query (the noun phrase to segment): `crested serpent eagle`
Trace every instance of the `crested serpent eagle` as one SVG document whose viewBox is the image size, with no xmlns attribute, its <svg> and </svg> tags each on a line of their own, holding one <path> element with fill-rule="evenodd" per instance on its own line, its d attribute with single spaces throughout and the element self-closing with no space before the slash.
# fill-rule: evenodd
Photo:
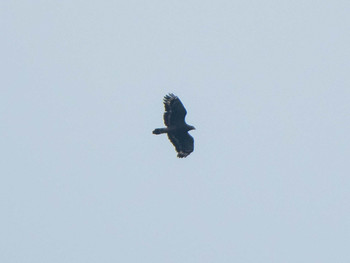
<svg viewBox="0 0 350 263">
<path fill-rule="evenodd" d="M 194 140 L 192 136 L 187 132 L 196 128 L 185 123 L 185 117 L 187 113 L 185 108 L 182 103 L 178 97 L 171 93 L 166 95 L 163 100 L 165 108 L 165 112 L 163 116 L 164 122 L 167 128 L 158 128 L 153 131 L 153 134 L 157 134 L 167 133 L 169 139 L 174 146 L 178 154 L 177 157 L 182 158 L 187 157 L 194 149 Z"/>
</svg>

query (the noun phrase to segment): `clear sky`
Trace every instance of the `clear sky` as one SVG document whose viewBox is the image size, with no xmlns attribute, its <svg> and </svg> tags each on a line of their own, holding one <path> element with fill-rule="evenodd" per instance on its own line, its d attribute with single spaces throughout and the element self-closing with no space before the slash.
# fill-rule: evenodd
<svg viewBox="0 0 350 263">
<path fill-rule="evenodd" d="M 350 262 L 350 17 L 350 1 L 270 0 L 208 1 L 204 0 L 168 1 L 105 1 L 68 0 L 56 1 L 13 1 L 1 1 L 0 8 L 1 29 L 0 154 L 0 262 L 67 263 L 113 262 L 172 263 L 297 263 Z M 163 97 L 168 91 L 178 95 L 188 110 L 187 122 L 197 128 L 192 134 L 195 139 L 195 150 L 187 159 L 177 159 L 175 150 L 166 137 L 152 135 L 152 129 L 163 126 Z"/>
</svg>

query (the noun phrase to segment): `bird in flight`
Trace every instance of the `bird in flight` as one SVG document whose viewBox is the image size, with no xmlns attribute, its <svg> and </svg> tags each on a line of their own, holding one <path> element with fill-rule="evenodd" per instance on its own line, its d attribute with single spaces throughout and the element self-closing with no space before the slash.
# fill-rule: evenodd
<svg viewBox="0 0 350 263">
<path fill-rule="evenodd" d="M 196 128 L 192 126 L 185 123 L 185 117 L 187 113 L 185 108 L 182 103 L 178 97 L 171 93 L 163 97 L 164 98 L 163 102 L 165 107 L 165 112 L 163 116 L 164 122 L 167 128 L 158 128 L 153 130 L 153 134 L 160 135 L 158 134 L 167 133 L 169 139 L 174 146 L 177 152 L 177 157 L 182 158 L 187 157 L 194 149 L 194 140 L 192 136 L 187 132 Z"/>
</svg>

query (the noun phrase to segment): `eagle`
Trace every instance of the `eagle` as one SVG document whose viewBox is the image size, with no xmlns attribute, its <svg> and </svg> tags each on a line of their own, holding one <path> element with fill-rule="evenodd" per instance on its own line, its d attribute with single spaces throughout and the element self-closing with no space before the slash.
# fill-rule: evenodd
<svg viewBox="0 0 350 263">
<path fill-rule="evenodd" d="M 165 112 L 163 116 L 164 122 L 167 128 L 158 128 L 153 130 L 153 134 L 159 135 L 160 134 L 167 133 L 169 139 L 174 146 L 177 152 L 177 157 L 182 158 L 187 157 L 194 149 L 194 140 L 192 136 L 187 132 L 196 128 L 190 125 L 186 124 L 185 119 L 187 112 L 185 108 L 179 98 L 172 93 L 170 93 L 166 95 L 165 94 L 163 102 L 165 107 Z"/>
</svg>

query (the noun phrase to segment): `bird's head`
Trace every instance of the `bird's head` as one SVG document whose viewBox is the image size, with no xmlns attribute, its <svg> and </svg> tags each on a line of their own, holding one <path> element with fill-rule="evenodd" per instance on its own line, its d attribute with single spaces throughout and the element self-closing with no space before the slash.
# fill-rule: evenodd
<svg viewBox="0 0 350 263">
<path fill-rule="evenodd" d="M 189 126 L 189 130 L 194 130 L 197 129 L 193 126 Z"/>
</svg>

